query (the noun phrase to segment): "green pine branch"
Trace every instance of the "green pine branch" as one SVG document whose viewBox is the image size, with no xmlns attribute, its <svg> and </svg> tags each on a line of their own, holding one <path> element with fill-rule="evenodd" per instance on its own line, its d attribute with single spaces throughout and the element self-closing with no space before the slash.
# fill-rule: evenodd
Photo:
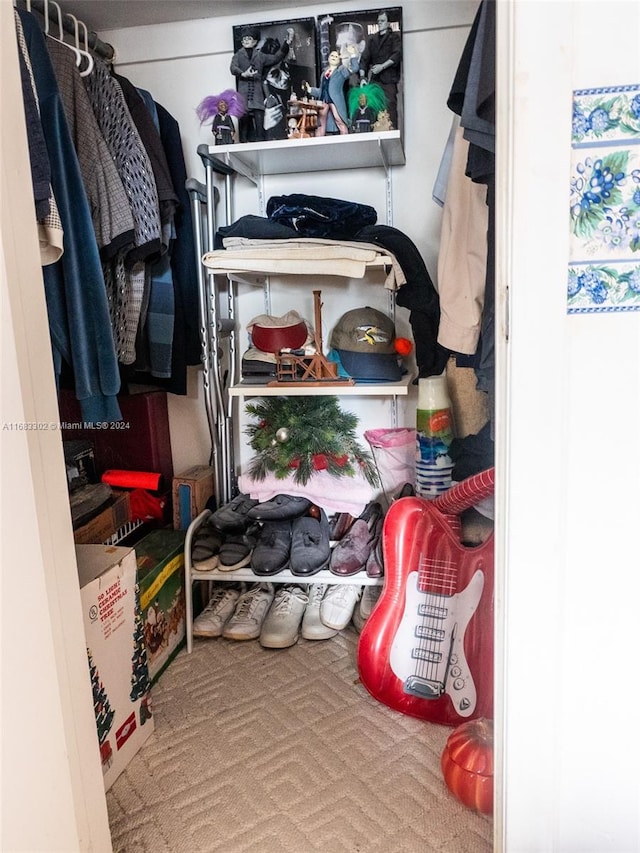
<svg viewBox="0 0 640 853">
<path fill-rule="evenodd" d="M 360 446 L 355 431 L 358 424 L 358 416 L 340 409 L 337 397 L 294 397 L 278 396 L 265 398 L 246 404 L 246 412 L 256 420 L 245 428 L 251 448 L 258 454 L 249 463 L 249 475 L 256 480 L 264 480 L 268 473 L 272 473 L 279 479 L 284 479 L 293 473 L 294 483 L 305 485 L 314 474 L 321 459 L 332 477 L 354 476 L 359 470 L 371 485 L 376 486 L 379 482 L 372 454 Z"/>
</svg>

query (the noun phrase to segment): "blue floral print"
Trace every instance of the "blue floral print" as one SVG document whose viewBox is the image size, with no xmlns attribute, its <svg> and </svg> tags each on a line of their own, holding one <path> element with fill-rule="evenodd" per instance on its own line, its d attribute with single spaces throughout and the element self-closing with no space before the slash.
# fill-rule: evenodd
<svg viewBox="0 0 640 853">
<path fill-rule="evenodd" d="M 572 167 L 569 211 L 571 235 L 571 252 L 567 290 L 568 313 L 640 310 L 640 85 L 583 90 L 574 93 L 572 124 Z"/>
</svg>

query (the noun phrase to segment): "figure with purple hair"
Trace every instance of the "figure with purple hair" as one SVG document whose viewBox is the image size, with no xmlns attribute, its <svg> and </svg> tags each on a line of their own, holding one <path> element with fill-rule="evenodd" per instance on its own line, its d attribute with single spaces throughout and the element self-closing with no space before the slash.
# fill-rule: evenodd
<svg viewBox="0 0 640 853">
<path fill-rule="evenodd" d="M 215 145 L 231 144 L 235 143 L 235 128 L 232 116 L 239 119 L 246 114 L 246 106 L 243 98 L 236 90 L 228 89 L 216 95 L 208 96 L 195 109 L 202 126 L 208 119 L 212 118 L 211 127 Z"/>
</svg>

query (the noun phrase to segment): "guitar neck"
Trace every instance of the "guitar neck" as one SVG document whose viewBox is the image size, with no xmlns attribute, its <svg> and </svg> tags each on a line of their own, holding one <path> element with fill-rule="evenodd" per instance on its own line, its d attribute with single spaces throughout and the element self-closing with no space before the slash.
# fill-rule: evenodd
<svg viewBox="0 0 640 853">
<path fill-rule="evenodd" d="M 463 511 L 474 506 L 481 500 L 494 494 L 495 478 L 495 467 L 486 470 L 465 479 L 431 501 L 432 505 L 445 515 L 457 515 Z"/>
</svg>

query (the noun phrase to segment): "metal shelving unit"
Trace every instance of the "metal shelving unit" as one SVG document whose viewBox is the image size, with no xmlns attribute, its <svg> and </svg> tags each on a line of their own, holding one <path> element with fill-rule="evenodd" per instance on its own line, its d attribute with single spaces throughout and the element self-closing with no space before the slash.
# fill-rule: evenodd
<svg viewBox="0 0 640 853">
<path fill-rule="evenodd" d="M 395 421 L 395 396 L 408 394 L 410 376 L 397 383 L 348 385 L 328 382 L 299 385 L 253 385 L 237 381 L 240 360 L 236 345 L 235 304 L 238 286 L 261 286 L 265 293 L 265 305 L 268 312 L 270 280 L 257 263 L 255 270 L 219 269 L 212 270 L 199 262 L 199 273 L 203 377 L 207 413 L 212 443 L 211 463 L 215 470 L 216 493 L 220 506 L 236 494 L 232 426 L 233 403 L 239 398 L 262 396 L 302 396 L 317 395 L 390 397 Z M 219 146 L 200 145 L 197 150 L 205 169 L 205 184 L 190 179 L 186 185 L 192 200 L 195 229 L 195 249 L 199 259 L 213 249 L 216 229 L 215 208 L 218 199 L 215 175 L 224 175 L 226 222 L 233 222 L 232 200 L 234 176 L 241 175 L 254 183 L 258 191 L 258 209 L 264 210 L 263 176 L 309 171 L 327 171 L 384 168 L 386 197 L 386 223 L 392 225 L 391 166 L 404 165 L 405 157 L 399 130 L 388 132 Z M 194 535 L 210 514 L 206 509 L 189 526 L 185 539 L 185 579 L 187 650 L 191 652 L 193 616 L 192 585 L 194 581 L 268 581 L 274 583 L 315 583 L 380 585 L 383 578 L 369 578 L 364 571 L 349 577 L 341 577 L 324 570 L 308 578 L 297 576 L 287 570 L 266 578 L 254 574 L 250 567 L 230 572 L 193 570 L 191 559 L 191 548 Z M 370 265 L 372 270 L 385 271 L 385 258 L 377 257 Z M 315 273 L 310 261 L 309 274 Z"/>
</svg>

